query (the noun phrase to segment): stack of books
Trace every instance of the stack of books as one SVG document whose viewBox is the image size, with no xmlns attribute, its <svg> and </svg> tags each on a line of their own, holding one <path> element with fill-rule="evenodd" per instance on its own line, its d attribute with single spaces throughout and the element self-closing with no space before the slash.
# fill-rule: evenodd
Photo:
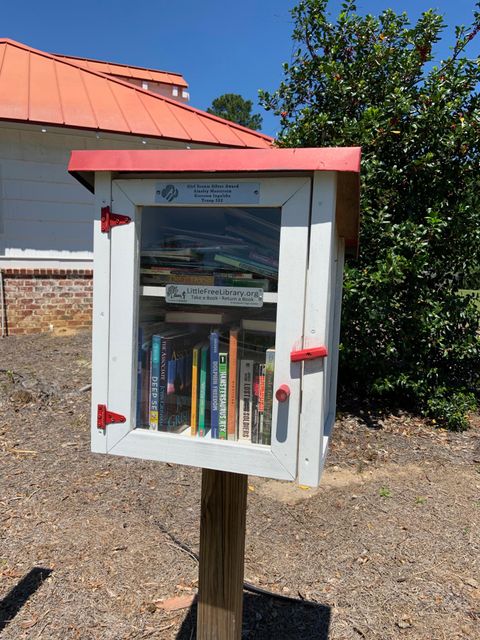
<svg viewBox="0 0 480 640">
<path fill-rule="evenodd" d="M 139 333 L 137 396 L 137 426 L 165 432 L 179 433 L 189 428 L 192 436 L 243 441 L 259 444 L 271 444 L 271 437 L 275 349 L 248 345 L 239 342 L 240 329 L 234 327 L 226 333 L 219 328 L 209 332 L 192 332 L 190 328 L 173 327 L 163 324 L 141 326 Z"/>
<path fill-rule="evenodd" d="M 224 215 L 222 234 L 208 233 L 204 231 L 189 232 L 183 228 L 159 227 L 156 233 L 157 240 L 152 240 L 149 236 L 149 244 L 142 246 L 140 272 L 142 285 L 189 284 L 216 286 L 237 286 L 260 287 L 265 291 L 276 291 L 278 276 L 278 260 L 280 236 L 280 225 L 265 220 L 258 216 L 239 209 L 228 209 Z"/>
</svg>

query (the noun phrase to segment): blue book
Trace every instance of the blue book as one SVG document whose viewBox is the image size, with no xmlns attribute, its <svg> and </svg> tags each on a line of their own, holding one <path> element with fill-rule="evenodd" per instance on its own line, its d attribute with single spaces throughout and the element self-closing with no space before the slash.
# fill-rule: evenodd
<svg viewBox="0 0 480 640">
<path fill-rule="evenodd" d="M 150 393 L 149 425 L 150 429 L 158 430 L 159 424 L 159 392 L 160 370 L 161 337 L 162 336 L 157 335 L 152 335 L 151 360 Z"/>
<path fill-rule="evenodd" d="M 196 336 L 189 331 L 173 329 L 162 331 L 160 355 L 159 395 L 158 422 L 158 429 L 162 431 L 176 431 L 180 428 L 188 426 L 190 418 L 190 399 L 191 389 L 186 388 L 187 377 L 185 373 L 184 359 L 185 351 L 190 350 Z"/>
<path fill-rule="evenodd" d="M 210 335 L 210 399 L 211 405 L 210 409 L 211 431 L 211 438 L 219 438 L 219 335 L 217 331 L 213 331 Z"/>
</svg>

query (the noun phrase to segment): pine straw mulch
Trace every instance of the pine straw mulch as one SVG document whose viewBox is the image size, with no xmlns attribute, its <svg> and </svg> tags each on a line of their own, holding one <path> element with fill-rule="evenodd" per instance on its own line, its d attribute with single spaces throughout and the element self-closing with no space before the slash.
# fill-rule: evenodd
<svg viewBox="0 0 480 640">
<path fill-rule="evenodd" d="M 94 640 L 191 639 L 195 637 L 195 596 L 198 565 L 178 541 L 198 551 L 200 474 L 198 469 L 95 455 L 89 452 L 89 391 L 82 390 L 90 381 L 90 343 L 88 334 L 65 337 L 42 336 L 10 338 L 0 341 L 0 636 L 5 639 Z M 284 483 L 250 477 L 245 578 L 262 588 L 314 603 L 284 601 L 250 593 L 245 593 L 244 638 L 259 640 L 455 639 L 480 637 L 480 425 L 477 417 L 468 433 L 456 434 L 434 429 L 419 419 L 406 414 L 383 417 L 344 414 L 338 420 L 322 486 L 315 491 Z"/>
</svg>

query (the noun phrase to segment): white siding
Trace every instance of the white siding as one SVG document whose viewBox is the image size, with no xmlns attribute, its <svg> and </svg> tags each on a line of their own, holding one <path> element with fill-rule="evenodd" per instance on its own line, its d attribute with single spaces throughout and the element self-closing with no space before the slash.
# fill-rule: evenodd
<svg viewBox="0 0 480 640">
<path fill-rule="evenodd" d="M 0 123 L 0 267 L 25 268 L 37 267 L 45 268 L 52 267 L 91 268 L 93 255 L 93 195 L 68 174 L 67 169 L 71 151 L 85 149 L 140 149 L 185 148 L 185 144 L 148 139 L 145 145 L 142 138 L 130 136 L 115 136 L 107 134 L 28 125 L 15 125 L 8 123 Z"/>
</svg>

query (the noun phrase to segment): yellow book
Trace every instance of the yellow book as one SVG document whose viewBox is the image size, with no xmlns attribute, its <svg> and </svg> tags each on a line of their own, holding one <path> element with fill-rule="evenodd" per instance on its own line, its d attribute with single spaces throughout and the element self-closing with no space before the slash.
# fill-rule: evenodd
<svg viewBox="0 0 480 640">
<path fill-rule="evenodd" d="M 198 424 L 198 390 L 199 368 L 199 357 L 201 349 L 203 343 L 199 343 L 193 347 L 192 358 L 192 373 L 191 396 L 191 418 L 190 422 L 191 428 L 191 435 L 195 436 L 197 434 Z"/>
</svg>

